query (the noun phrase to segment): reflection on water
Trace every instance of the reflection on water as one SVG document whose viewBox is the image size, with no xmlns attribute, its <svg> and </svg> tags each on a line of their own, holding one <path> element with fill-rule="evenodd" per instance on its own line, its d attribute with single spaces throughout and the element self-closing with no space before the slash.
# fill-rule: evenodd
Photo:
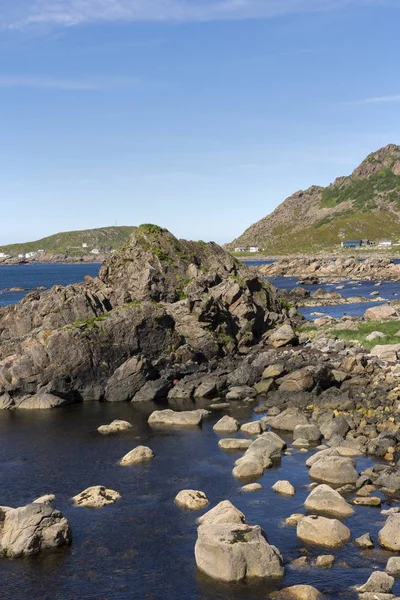
<svg viewBox="0 0 400 600">
<path fill-rule="evenodd" d="M 29 559 L 0 560 L 1 598 L 16 600 L 90 600 L 94 599 L 111 600 L 145 599 L 158 600 L 257 600 L 266 598 L 268 587 L 267 582 L 220 584 L 197 572 L 193 553 L 196 536 L 195 518 L 200 514 L 182 510 L 172 500 L 181 489 L 190 488 L 205 491 L 212 505 L 229 498 L 246 515 L 249 523 L 260 524 L 266 532 L 269 540 L 281 550 L 287 563 L 303 553 L 304 545 L 297 541 L 295 528 L 282 526 L 282 519 L 292 513 L 304 511 L 303 503 L 309 492 L 309 479 L 305 463 L 307 455 L 294 450 L 292 456 L 283 456 L 281 465 L 265 472 L 261 480 L 264 489 L 254 494 L 241 493 L 241 484 L 231 476 L 232 465 L 240 453 L 225 453 L 218 448 L 218 438 L 211 428 L 222 413 L 206 418 L 202 428 L 150 430 L 146 418 L 155 407 L 151 405 L 109 404 L 92 403 L 72 406 L 52 411 L 0 412 L 0 479 L 2 483 L 1 505 L 20 506 L 45 493 L 56 493 L 55 507 L 60 509 L 70 521 L 74 538 L 71 548 Z M 338 564 L 329 570 L 288 568 L 283 584 L 309 583 L 338 599 L 343 591 L 346 598 L 354 597 L 348 593 L 349 586 L 366 581 L 373 567 L 383 568 L 388 554 L 377 550 L 363 554 L 350 543 L 334 552 Z M 69 498 L 91 485 L 100 484 L 116 490 L 123 496 L 116 504 L 99 510 L 72 507 Z M 346 520 L 354 538 L 368 531 L 375 540 L 384 520 L 377 508 L 358 507 L 355 515 Z M 138 444 L 149 445 L 155 452 L 155 459 L 142 465 L 121 468 L 118 463 L 120 458 Z M 95 428 L 116 418 L 126 419 L 133 423 L 132 430 L 113 436 L 100 436 Z M 279 479 L 289 479 L 298 491 L 293 498 L 280 497 L 270 487 Z M 251 407 L 231 409 L 229 413 L 244 423 L 252 418 Z M 310 557 L 329 552 L 320 548 L 307 548 Z M 359 470 L 372 463 L 368 458 L 356 459 Z M 340 564 L 344 559 L 350 568 Z"/>
</svg>

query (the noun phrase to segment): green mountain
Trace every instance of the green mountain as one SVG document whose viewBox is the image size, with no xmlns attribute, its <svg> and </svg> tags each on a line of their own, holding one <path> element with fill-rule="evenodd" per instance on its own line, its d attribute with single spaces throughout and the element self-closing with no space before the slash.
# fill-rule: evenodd
<svg viewBox="0 0 400 600">
<path fill-rule="evenodd" d="M 102 253 L 106 253 L 119 248 L 128 241 L 131 234 L 136 228 L 131 226 L 113 226 L 101 228 L 77 231 L 63 232 L 31 242 L 0 246 L 0 252 L 14 256 L 21 253 L 24 254 L 41 250 L 51 254 L 67 254 L 71 256 L 83 256 L 91 253 L 92 249 L 97 249 Z"/>
<path fill-rule="evenodd" d="M 229 247 L 257 245 L 268 253 L 282 254 L 300 252 L 313 252 L 338 247 L 344 239 L 368 239 L 376 241 L 384 237 L 396 241 L 400 238 L 400 146 L 391 144 L 371 154 L 348 176 L 339 178 L 327 187 L 313 186 L 304 191 L 299 191 L 288 198 L 272 213 L 251 226 L 238 238 L 231 243 Z"/>
</svg>

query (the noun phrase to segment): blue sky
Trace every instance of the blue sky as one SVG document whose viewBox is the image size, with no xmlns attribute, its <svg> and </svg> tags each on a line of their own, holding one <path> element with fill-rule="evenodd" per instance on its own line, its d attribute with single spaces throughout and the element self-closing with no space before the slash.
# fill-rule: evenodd
<svg viewBox="0 0 400 600">
<path fill-rule="evenodd" d="M 400 143 L 400 114 L 399 45 L 400 9 L 398 0 L 18 0 L 2 0 L 0 10 L 0 161 L 1 211 L 0 244 L 25 241 L 64 230 L 150 222 L 165 226 L 180 237 L 228 242 L 269 212 L 294 191 L 315 184 L 326 185 L 337 176 L 349 173 L 367 154 L 388 143 Z"/>
</svg>

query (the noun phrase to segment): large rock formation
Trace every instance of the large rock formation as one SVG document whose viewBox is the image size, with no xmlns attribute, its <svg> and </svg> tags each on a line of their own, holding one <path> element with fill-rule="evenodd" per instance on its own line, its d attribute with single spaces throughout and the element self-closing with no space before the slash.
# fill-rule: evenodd
<svg viewBox="0 0 400 600">
<path fill-rule="evenodd" d="M 32 395 L 52 394 L 66 401 L 101 399 L 120 401 L 131 399 L 148 381 L 160 378 L 160 363 L 165 372 L 174 364 L 188 361 L 201 362 L 228 355 L 257 342 L 269 327 L 282 320 L 282 305 L 274 289 L 214 243 L 192 242 L 177 239 L 169 232 L 153 225 L 143 225 L 135 231 L 129 243 L 111 257 L 101 270 L 98 278 L 87 278 L 84 283 L 65 287 L 57 286 L 42 294 L 32 292 L 17 305 L 0 309 L 0 406 L 11 408 L 27 403 Z M 50 403 L 37 402 L 38 409 Z"/>
</svg>

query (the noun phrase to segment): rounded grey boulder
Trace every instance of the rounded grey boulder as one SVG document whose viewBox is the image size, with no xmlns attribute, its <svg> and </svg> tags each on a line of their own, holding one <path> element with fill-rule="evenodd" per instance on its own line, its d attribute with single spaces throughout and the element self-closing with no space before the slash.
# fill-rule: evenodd
<svg viewBox="0 0 400 600">
<path fill-rule="evenodd" d="M 0 553 L 12 558 L 36 554 L 42 551 L 59 547 L 70 544 L 72 540 L 70 525 L 60 512 L 44 504 L 35 503 L 15 509 L 7 510 L 4 515 L 4 520 L 0 533 Z"/>
</svg>

